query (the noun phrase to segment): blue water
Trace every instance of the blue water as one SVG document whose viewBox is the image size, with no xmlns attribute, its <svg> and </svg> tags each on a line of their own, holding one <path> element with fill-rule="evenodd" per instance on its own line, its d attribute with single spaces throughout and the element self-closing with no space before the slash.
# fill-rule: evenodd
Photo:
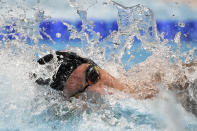
<svg viewBox="0 0 197 131">
<path fill-rule="evenodd" d="M 197 21 L 195 20 L 191 21 L 187 21 L 183 22 L 185 25 L 185 27 L 180 27 L 179 25 L 179 21 L 171 21 L 163 20 L 165 21 L 158 20 L 157 23 L 157 28 L 159 33 L 165 32 L 164 33 L 164 38 L 166 39 L 173 40 L 177 32 L 181 32 L 181 41 L 192 41 L 197 40 Z M 43 21 L 40 25 L 41 31 L 43 27 L 44 28 L 46 33 L 50 35 L 53 40 L 59 40 L 68 41 L 69 35 L 69 31 L 68 33 L 67 28 L 65 25 L 64 26 L 60 20 L 50 20 L 48 21 Z M 109 35 L 111 31 L 115 30 L 117 31 L 118 30 L 118 26 L 116 21 L 111 21 L 93 20 L 95 26 L 94 29 L 95 32 L 98 32 L 102 35 L 101 40 L 105 38 Z M 80 31 L 81 29 L 81 21 L 77 21 L 74 23 L 69 22 L 65 20 L 65 22 L 71 23 L 73 25 Z M 56 33 L 61 33 L 62 38 L 57 38 L 56 35 Z M 44 40 L 48 40 L 48 39 L 45 35 L 41 33 Z"/>
<path fill-rule="evenodd" d="M 66 48 L 68 46 L 79 47 L 82 45 L 80 44 L 81 40 L 79 39 L 69 40 L 70 34 L 71 33 L 67 30 L 67 26 L 66 26 L 62 23 L 65 22 L 72 25 L 76 27 L 77 31 L 81 31 L 82 27 L 81 29 L 82 22 L 78 20 L 74 21 L 71 21 L 59 19 L 52 19 L 50 20 L 42 21 L 40 24 L 40 34 L 42 38 L 39 43 L 42 45 L 43 43 L 53 47 L 56 50 L 62 50 Z M 184 23 L 184 27 L 179 25 L 180 21 L 164 20 L 157 20 L 156 25 L 157 23 L 157 29 L 159 33 L 159 34 L 164 33 L 164 39 L 170 40 L 169 41 L 168 45 L 174 46 L 174 52 L 176 49 L 176 43 L 171 42 L 174 40 L 175 36 L 178 32 L 181 32 L 181 36 L 180 39 L 183 44 L 181 44 L 181 51 L 182 53 L 191 49 L 195 47 L 197 47 L 197 21 L 195 20 L 185 21 L 181 22 Z M 135 56 L 135 58 L 129 63 L 126 63 L 127 61 L 128 60 L 130 55 L 125 54 L 123 58 L 122 57 L 122 62 L 127 64 L 124 66 L 126 70 L 132 66 L 143 61 L 149 56 L 151 55 L 151 52 L 147 52 L 146 50 L 142 49 L 141 48 L 141 43 L 135 36 L 135 39 L 132 47 L 130 50 L 134 53 L 130 54 Z M 92 20 L 94 23 L 94 30 L 95 32 L 99 32 L 101 36 L 99 40 L 102 42 L 107 36 L 109 36 L 112 31 L 117 31 L 118 29 L 117 21 L 115 20 L 108 21 L 102 20 Z M 15 24 L 11 25 L 13 26 L 6 26 L 1 30 L 5 35 L 6 33 L 6 37 L 5 39 L 15 40 L 15 36 L 14 35 L 18 36 L 22 35 L 16 31 L 18 30 L 15 30 Z M 45 33 L 51 37 L 52 39 L 56 44 L 54 45 L 44 33 Z M 32 44 L 33 44 L 31 40 L 27 38 L 27 43 L 31 45 Z M 57 37 L 56 34 L 60 32 L 61 36 L 62 37 Z M 1 34 L 0 36 L 0 40 L 3 40 L 3 36 Z M 187 44 L 191 45 L 189 46 L 191 47 L 187 47 Z"/>
<path fill-rule="evenodd" d="M 164 33 L 164 37 L 165 39 L 174 40 L 174 38 L 177 32 L 181 32 L 181 41 L 191 41 L 196 42 L 197 38 L 197 21 L 195 20 L 185 21 L 181 22 L 185 24 L 185 26 L 183 27 L 179 26 L 179 21 L 165 20 L 157 20 L 157 28 L 159 33 L 165 32 Z M 77 20 L 73 22 L 73 21 L 64 20 L 56 19 L 50 19 L 52 20 L 47 20 L 40 23 L 40 34 L 42 35 L 43 39 L 44 40 L 48 41 L 49 39 L 46 35 L 41 32 L 43 32 L 47 33 L 53 40 L 58 42 L 61 41 L 68 42 L 69 40 L 70 33 L 67 29 L 67 25 L 66 27 L 62 22 L 66 22 L 76 27 L 77 31 L 80 31 L 81 29 L 82 22 Z M 101 41 L 105 38 L 114 30 L 116 30 L 117 32 L 118 28 L 117 21 L 113 20 L 112 21 L 98 20 L 92 20 L 94 23 L 94 30 L 95 32 L 99 32 L 101 35 L 100 41 L 101 39 Z M 10 34 L 7 38 L 11 39 L 15 39 L 14 38 L 11 34 L 12 33 L 17 33 L 15 34 L 20 35 L 14 27 L 17 25 L 13 25 L 11 26 L 5 26 L 1 31 L 6 34 Z M 56 35 L 56 33 L 60 33 L 61 35 L 61 37 L 57 38 Z M 0 36 L 0 40 L 2 40 L 3 36 L 1 34 Z"/>
</svg>

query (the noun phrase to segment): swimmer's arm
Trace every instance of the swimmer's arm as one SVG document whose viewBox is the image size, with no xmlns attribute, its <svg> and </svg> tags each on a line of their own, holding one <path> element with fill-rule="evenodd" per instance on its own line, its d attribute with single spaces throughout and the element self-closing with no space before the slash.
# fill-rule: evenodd
<svg viewBox="0 0 197 131">
<path fill-rule="evenodd" d="M 100 79 L 96 84 L 91 86 L 89 89 L 90 90 L 97 93 L 102 94 L 104 94 L 105 93 L 104 88 L 105 87 L 107 86 L 108 87 L 119 90 L 120 91 L 125 93 L 130 94 L 135 98 L 140 99 L 147 99 L 151 98 L 157 94 L 158 92 L 159 91 L 155 89 L 150 87 L 148 88 L 139 88 L 140 84 L 139 86 L 127 84 L 123 83 L 118 79 L 115 78 L 104 70 L 102 68 L 100 71 Z M 142 83 L 141 82 L 141 86 L 146 86 L 146 84 Z"/>
<path fill-rule="evenodd" d="M 133 89 L 128 87 L 128 85 L 121 83 L 120 80 L 119 80 L 115 78 L 104 70 L 102 69 L 99 70 L 100 74 L 100 80 L 95 84 L 90 87 L 89 90 L 93 91 L 97 93 L 101 94 L 105 93 L 104 88 L 107 87 L 108 87 L 119 90 L 120 91 L 132 94 L 134 91 Z"/>
</svg>

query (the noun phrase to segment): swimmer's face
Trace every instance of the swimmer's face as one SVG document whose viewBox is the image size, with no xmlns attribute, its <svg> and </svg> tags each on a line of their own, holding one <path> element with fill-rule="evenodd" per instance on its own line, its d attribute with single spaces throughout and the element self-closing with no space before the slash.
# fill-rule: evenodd
<svg viewBox="0 0 197 131">
<path fill-rule="evenodd" d="M 93 70 L 94 72 L 94 69 L 88 64 L 83 64 L 81 65 L 74 70 L 67 80 L 65 84 L 64 90 L 63 90 L 65 95 L 67 96 L 65 97 L 71 97 L 80 92 L 84 91 L 86 88 L 87 87 L 92 84 L 95 84 L 93 83 L 90 84 L 89 81 L 87 83 L 86 76 L 90 76 Z M 95 78 L 94 76 L 90 78 Z M 88 74 L 87 72 L 88 70 Z"/>
</svg>

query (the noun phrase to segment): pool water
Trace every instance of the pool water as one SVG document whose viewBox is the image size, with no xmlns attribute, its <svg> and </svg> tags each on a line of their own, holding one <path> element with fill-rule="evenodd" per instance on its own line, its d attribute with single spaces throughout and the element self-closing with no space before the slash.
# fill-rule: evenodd
<svg viewBox="0 0 197 131">
<path fill-rule="evenodd" d="M 43 6 L 42 1 L 32 2 L 17 0 L 13 1 L 1 0 L 0 5 L 1 14 L 0 19 L 0 103 L 0 131 L 17 131 L 26 130 L 30 131 L 45 130 L 100 130 L 118 130 L 141 130 L 145 131 L 150 130 L 180 131 L 184 130 L 193 131 L 197 130 L 197 120 L 195 111 L 186 111 L 181 102 L 176 99 L 176 92 L 167 91 L 164 81 L 158 87 L 160 91 L 156 98 L 145 100 L 138 100 L 128 95 L 115 90 L 111 90 L 115 94 L 101 96 L 85 92 L 77 99 L 72 97 L 69 102 L 63 97 L 62 93 L 54 90 L 47 86 L 40 86 L 36 84 L 30 74 L 35 72 L 39 75 L 52 75 L 47 73 L 46 70 L 38 66 L 37 59 L 48 53 L 58 50 L 64 50 L 73 51 L 82 56 L 93 59 L 97 64 L 108 71 L 109 73 L 118 78 L 125 75 L 129 79 L 133 79 L 135 74 L 138 81 L 144 81 L 156 70 L 166 73 L 173 71 L 176 73 L 170 65 L 174 64 L 187 75 L 185 70 L 181 68 L 180 63 L 183 62 L 189 63 L 196 58 L 197 30 L 197 24 L 196 20 L 186 20 L 180 22 L 179 20 L 157 20 L 156 13 L 151 9 L 141 4 L 127 7 L 118 2 L 89 0 L 85 1 L 81 0 L 75 1 L 68 0 L 65 8 L 69 8 L 78 19 L 68 19 L 51 17 L 50 12 L 54 11 L 47 4 Z M 116 17 L 108 19 L 91 19 L 88 15 L 90 10 L 98 5 L 101 7 L 109 7 L 117 12 Z M 194 87 L 190 91 L 188 97 L 195 103 L 190 107 L 195 108 L 196 97 L 195 94 L 195 87 L 196 74 L 195 70 L 193 74 L 187 77 L 194 82 Z M 142 71 L 143 77 L 138 77 L 138 73 L 129 73 L 129 71 L 134 72 L 137 70 Z M 62 6 L 59 3 L 64 4 L 64 1 L 58 1 L 55 10 Z M 177 79 L 173 74 L 169 75 L 169 79 Z M 95 105 L 94 98 L 98 101 Z"/>
</svg>

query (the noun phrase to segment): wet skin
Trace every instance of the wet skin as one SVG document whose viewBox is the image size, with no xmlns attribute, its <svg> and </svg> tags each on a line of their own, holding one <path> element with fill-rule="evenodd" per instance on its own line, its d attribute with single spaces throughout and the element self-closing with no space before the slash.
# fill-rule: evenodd
<svg viewBox="0 0 197 131">
<path fill-rule="evenodd" d="M 87 91 L 93 92 L 99 94 L 105 94 L 105 88 L 111 88 L 116 89 L 122 92 L 124 92 L 130 94 L 134 94 L 139 92 L 139 90 L 136 90 L 135 86 L 130 85 L 123 83 L 119 80 L 114 77 L 108 73 L 103 69 L 99 68 L 100 79 L 99 79 L 97 83 L 93 84 L 88 86 Z M 73 71 L 69 78 L 68 78 L 63 91 L 65 95 L 65 96 L 70 97 L 75 95 L 79 90 L 83 90 L 88 84 L 85 79 L 85 73 L 89 65 L 90 64 L 82 64 Z M 150 94 L 144 97 L 145 96 L 138 96 L 134 95 L 135 98 L 142 99 L 151 98 L 158 92 L 154 90 L 144 89 L 145 90 L 140 90 L 140 92 L 145 94 L 148 92 L 150 92 Z"/>
<path fill-rule="evenodd" d="M 82 64 L 74 70 L 68 79 L 65 85 L 64 90 L 63 90 L 67 97 L 68 96 L 72 96 L 77 92 L 80 90 L 84 90 L 82 89 L 88 85 L 88 84 L 85 79 L 85 73 L 89 65 L 90 64 Z M 87 90 L 93 92 L 100 94 L 104 94 L 105 93 L 104 88 L 107 87 L 115 88 L 119 90 L 123 90 L 124 89 L 124 85 L 117 80 L 112 76 L 104 70 L 100 68 L 99 70 L 100 78 L 97 83 L 93 84 L 88 86 Z"/>
</svg>

